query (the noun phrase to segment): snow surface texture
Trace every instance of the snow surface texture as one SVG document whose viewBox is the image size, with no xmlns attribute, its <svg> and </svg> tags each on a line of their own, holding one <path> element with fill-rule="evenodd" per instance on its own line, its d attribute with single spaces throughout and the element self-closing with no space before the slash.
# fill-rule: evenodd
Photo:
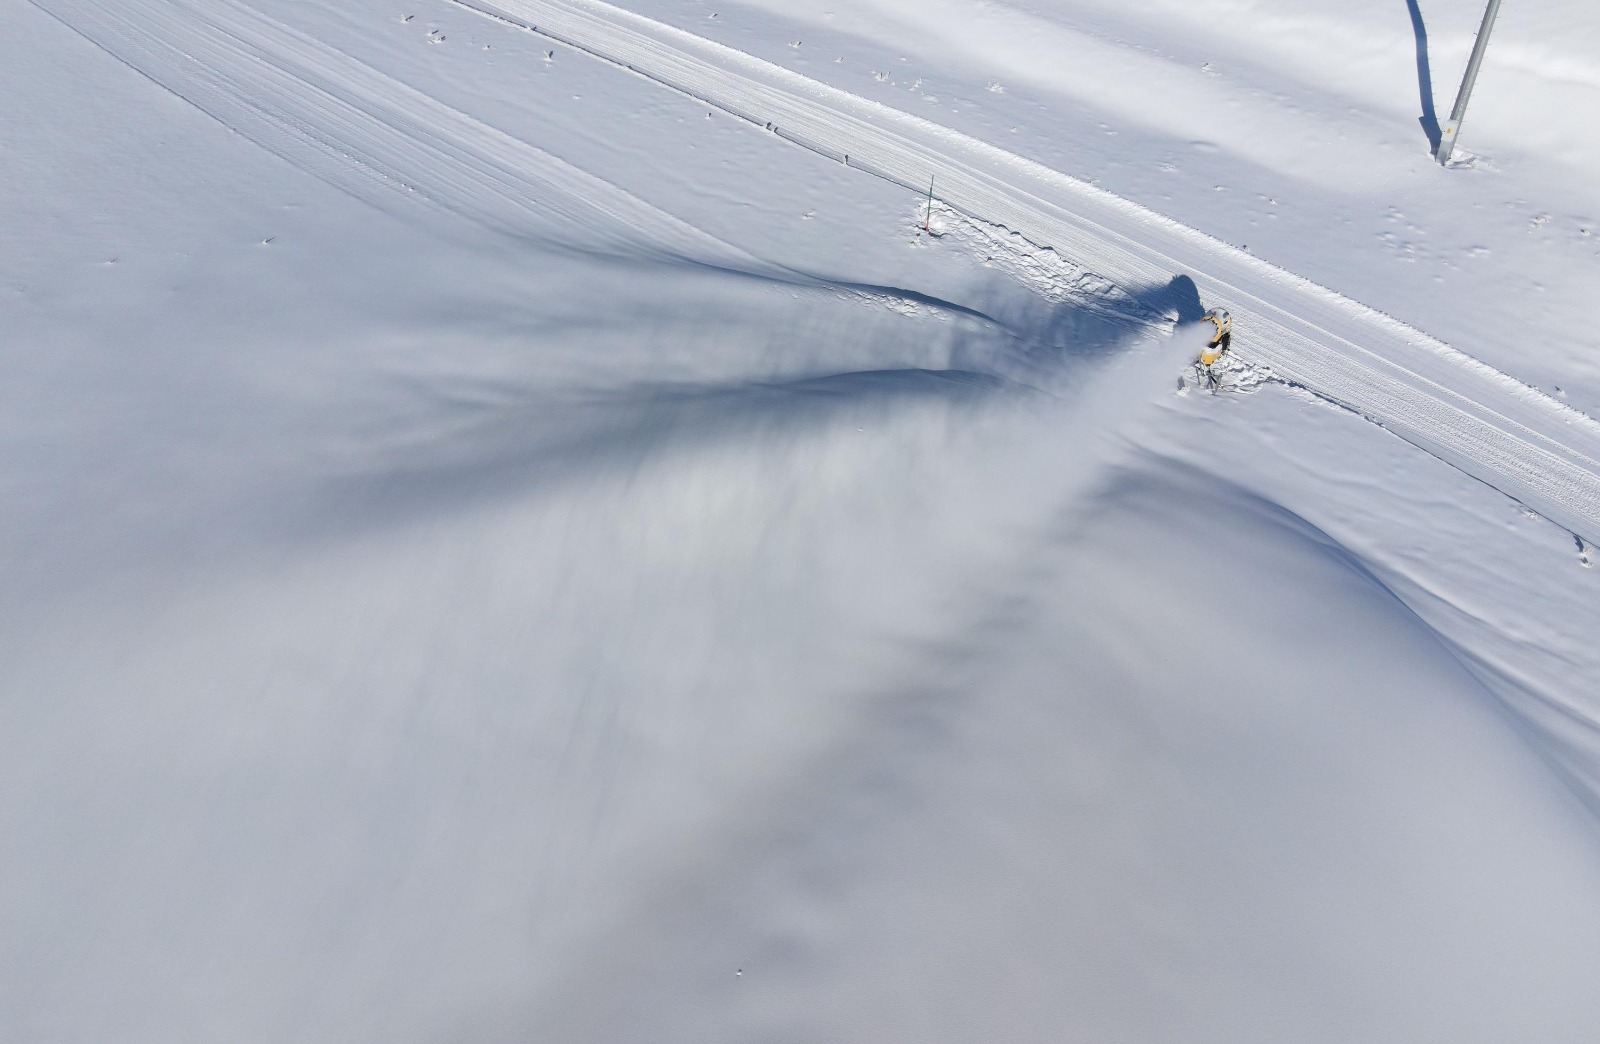
<svg viewBox="0 0 1600 1044">
<path fill-rule="evenodd" d="M 848 9 L 639 1 L 637 15 L 594 4 L 453 3 L 9 0 L 0 72 L 17 116 L 0 133 L 0 366 L 0 1040 L 1589 1040 L 1600 1017 L 1600 616 L 1581 476 L 1563 487 L 1550 468 L 1591 469 L 1589 410 L 1600 384 L 1571 341 L 1594 270 L 1593 187 L 1569 180 L 1555 135 L 1505 118 L 1494 84 L 1515 76 L 1527 112 L 1590 101 L 1595 14 L 1571 4 L 1562 40 L 1532 48 L 1508 7 L 1456 169 L 1438 170 L 1412 117 L 1418 53 L 1463 54 L 1471 6 L 1424 11 L 1439 52 L 1425 52 L 1404 5 L 1164 4 L 857 4 Z M 1243 395 L 1178 393 L 1199 332 L 1170 320 L 1219 299 L 1241 318 L 1240 353 L 1294 379 Z M 762 99 L 755 126 L 657 82 L 672 73 Z M 939 167 L 940 204 L 883 178 L 896 157 Z M 534 7 L 598 36 L 565 44 L 512 23 Z M 1281 106 L 1336 130 L 1337 144 L 1286 138 Z M 575 47 L 640 44 L 635 76 Z M 1217 111 L 1209 149 L 1194 147 L 1196 112 Z M 814 155 L 849 127 L 850 163 Z M 1442 273 L 1470 290 L 1433 304 Z M 1171 57 L 1178 30 L 1208 49 Z"/>
<path fill-rule="evenodd" d="M 1225 300 L 1240 324 L 1235 350 L 1387 427 L 1582 535 L 1600 534 L 1600 424 L 1403 327 L 1249 257 L 1077 182 L 1016 162 L 1014 158 L 859 100 L 593 0 L 457 0 L 462 6 L 494 13 L 706 100 L 809 149 L 912 189 L 927 175 L 934 196 L 1065 254 L 1123 287 L 1154 287 L 1176 274 L 1187 275 L 1207 300 Z M 1007 182 L 1026 180 L 1043 183 L 1018 190 Z"/>
<path fill-rule="evenodd" d="M 937 197 L 1058 251 L 1122 287 L 1158 287 L 1175 273 L 1188 274 L 1206 300 L 1225 300 L 1240 319 L 1236 351 L 1380 423 L 1588 539 L 1600 539 L 1600 424 L 1407 329 L 1241 254 L 1082 185 L 898 115 L 604 4 L 523 0 L 458 3 L 497 14 L 683 90 L 815 151 L 913 189 L 926 172 Z M 319 49 L 240 7 L 213 0 L 198 14 L 159 0 L 152 4 L 66 4 L 67 19 L 119 57 L 251 137 L 296 153 L 318 146 L 469 213 L 529 196 L 583 199 L 581 178 L 518 184 L 518 170 L 553 166 L 526 148 L 494 155 L 492 132 L 475 151 L 468 120 Z M 634 207 L 603 202 L 610 193 L 597 189 L 598 209 L 624 228 Z M 573 233 L 593 226 L 568 206 Z M 280 142 L 285 129 L 308 140 Z M 1040 182 L 1019 191 L 1006 181 Z"/>
</svg>

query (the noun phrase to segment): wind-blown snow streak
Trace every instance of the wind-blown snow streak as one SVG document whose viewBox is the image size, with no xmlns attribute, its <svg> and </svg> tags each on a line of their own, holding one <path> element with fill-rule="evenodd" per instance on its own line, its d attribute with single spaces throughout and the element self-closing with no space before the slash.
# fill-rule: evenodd
<svg viewBox="0 0 1600 1044">
<path fill-rule="evenodd" d="M 770 268 L 744 252 L 551 155 L 449 107 L 309 37 L 230 0 L 193 5 L 175 0 L 32 0 L 39 7 L 120 60 L 246 138 L 333 185 L 380 206 L 399 190 L 493 229 L 595 252 L 694 260 L 752 270 Z"/>
<path fill-rule="evenodd" d="M 1227 306 L 1236 316 L 1236 352 L 1358 413 L 1589 540 L 1600 534 L 1600 424 L 1407 325 L 1114 195 L 938 125 L 834 88 L 719 44 L 594 0 L 450 0 L 459 6 L 524 27 L 617 64 L 744 118 L 804 147 L 922 193 L 935 174 L 939 199 L 964 213 L 1005 227 L 1127 287 L 1158 285 L 1178 274 L 1190 274 L 1208 302 Z"/>
</svg>

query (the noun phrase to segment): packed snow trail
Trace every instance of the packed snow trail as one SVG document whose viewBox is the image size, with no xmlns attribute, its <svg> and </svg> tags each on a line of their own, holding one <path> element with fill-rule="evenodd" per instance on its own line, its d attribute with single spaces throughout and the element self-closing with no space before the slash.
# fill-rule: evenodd
<svg viewBox="0 0 1600 1044">
<path fill-rule="evenodd" d="M 1361 414 L 1593 543 L 1600 542 L 1600 424 L 1404 324 L 1102 190 L 927 121 L 860 98 L 737 51 L 594 0 L 449 0 L 458 6 L 559 40 L 749 120 L 797 144 L 923 194 L 933 174 L 939 199 L 969 216 L 1005 227 L 1130 291 L 1147 291 L 1181 274 L 1192 276 L 1205 303 L 1226 306 L 1238 319 L 1234 349 L 1240 356 Z M 772 267 L 606 183 L 232 0 L 32 0 L 40 7 L 129 65 L 263 147 L 366 199 L 398 189 L 511 234 L 535 234 L 582 249 L 704 261 L 758 272 Z"/>
<path fill-rule="evenodd" d="M 741 117 L 805 148 L 924 194 L 933 175 L 938 199 L 971 217 L 1003 226 L 1128 289 L 1161 286 L 1180 273 L 1193 277 L 1206 303 L 1226 306 L 1236 317 L 1234 352 L 1373 421 L 1586 539 L 1600 533 L 1600 424 L 1422 332 L 1133 203 L 939 125 L 872 102 L 759 59 L 596 0 L 449 0 L 459 6 L 526 28 L 629 69 Z"/>
<path fill-rule="evenodd" d="M 127 65 L 256 144 L 357 197 L 379 203 L 398 192 L 420 198 L 461 217 L 512 235 L 529 235 L 589 252 L 697 261 L 761 271 L 772 267 L 618 188 L 417 91 L 340 52 L 231 0 L 131 0 L 108 4 L 93 0 L 32 0 L 39 7 Z"/>
</svg>

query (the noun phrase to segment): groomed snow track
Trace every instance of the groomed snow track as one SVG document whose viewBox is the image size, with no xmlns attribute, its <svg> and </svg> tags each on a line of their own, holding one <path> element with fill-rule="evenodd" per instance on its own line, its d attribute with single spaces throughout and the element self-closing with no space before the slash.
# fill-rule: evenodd
<svg viewBox="0 0 1600 1044">
<path fill-rule="evenodd" d="M 461 218 L 513 235 L 528 235 L 591 252 L 676 259 L 685 258 L 760 270 L 761 261 L 536 147 L 493 128 L 235 0 L 31 0 L 38 7 L 119 60 L 245 138 L 347 192 L 381 205 L 400 192 Z"/>
<path fill-rule="evenodd" d="M 1600 543 L 1600 424 L 1404 324 L 1102 190 L 929 122 L 860 98 L 734 50 L 594 0 L 447 0 L 460 7 L 535 32 L 664 84 L 837 161 L 923 193 L 934 174 L 940 200 L 970 217 L 1004 227 L 1127 289 L 1158 287 L 1180 274 L 1192 277 L 1206 302 L 1224 305 L 1235 314 L 1237 354 L 1352 410 L 1588 540 Z M 606 184 L 230 0 L 32 0 L 40 7 L 140 72 L 258 143 L 356 194 L 401 188 L 465 216 L 514 232 L 568 223 L 573 244 L 694 256 L 761 269 L 754 259 Z"/>
<path fill-rule="evenodd" d="M 807 149 L 924 194 L 933 175 L 939 200 L 968 216 L 1001 226 L 1127 288 L 1161 286 L 1182 273 L 1194 279 L 1204 301 L 1225 305 L 1236 317 L 1235 352 L 1369 419 L 1590 541 L 1600 534 L 1600 424 L 1413 328 L 1115 195 L 919 118 L 841 91 L 757 58 L 595 0 L 449 0 L 458 6 L 517 25 L 616 64 L 745 119 Z"/>
</svg>

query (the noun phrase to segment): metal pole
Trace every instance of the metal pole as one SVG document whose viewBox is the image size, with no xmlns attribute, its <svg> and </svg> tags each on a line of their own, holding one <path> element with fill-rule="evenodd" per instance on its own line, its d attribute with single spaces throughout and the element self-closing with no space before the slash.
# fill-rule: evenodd
<svg viewBox="0 0 1600 1044">
<path fill-rule="evenodd" d="M 1447 164 L 1452 154 L 1471 93 L 1476 82 L 1492 28 L 1500 6 L 1500 0 L 1489 0 L 1462 82 L 1449 119 L 1441 129 L 1440 142 L 1435 156 L 1441 165 Z"/>
</svg>

